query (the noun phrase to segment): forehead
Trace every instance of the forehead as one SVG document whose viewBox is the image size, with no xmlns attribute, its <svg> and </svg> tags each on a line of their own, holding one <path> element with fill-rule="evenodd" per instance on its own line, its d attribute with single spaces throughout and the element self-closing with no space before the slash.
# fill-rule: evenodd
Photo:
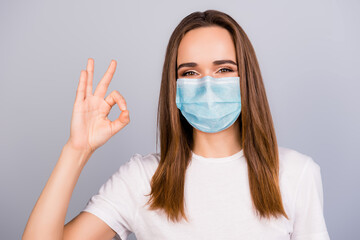
<svg viewBox="0 0 360 240">
<path fill-rule="evenodd" d="M 226 29 L 219 26 L 210 26 L 208 27 L 202 27 L 191 30 L 185 34 L 181 41 L 179 45 L 177 57 L 177 61 L 178 65 L 185 62 L 195 62 L 200 64 L 203 63 L 211 62 L 215 60 L 228 59 L 232 60 L 236 62 L 236 56 L 234 43 L 231 35 Z"/>
</svg>

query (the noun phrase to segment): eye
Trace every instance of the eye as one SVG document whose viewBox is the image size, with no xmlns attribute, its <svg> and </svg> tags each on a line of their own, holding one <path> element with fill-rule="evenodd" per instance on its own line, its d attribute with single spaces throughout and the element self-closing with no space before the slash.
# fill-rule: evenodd
<svg viewBox="0 0 360 240">
<path fill-rule="evenodd" d="M 193 71 L 188 71 L 184 72 L 181 76 L 186 76 L 193 75 L 196 73 Z M 191 73 L 191 74 L 190 75 L 190 73 Z"/>
<path fill-rule="evenodd" d="M 229 68 L 222 68 L 218 71 L 221 72 L 233 72 L 233 70 Z"/>
</svg>

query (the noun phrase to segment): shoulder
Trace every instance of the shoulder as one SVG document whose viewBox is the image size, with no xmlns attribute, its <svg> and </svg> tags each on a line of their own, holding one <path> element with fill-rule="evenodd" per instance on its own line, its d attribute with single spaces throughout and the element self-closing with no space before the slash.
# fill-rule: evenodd
<svg viewBox="0 0 360 240">
<path fill-rule="evenodd" d="M 292 149 L 284 147 L 279 147 L 279 167 L 280 173 L 294 175 L 299 177 L 306 172 L 320 170 L 320 168 L 319 164 L 314 161 L 313 158 L 308 155 L 304 154 Z"/>
<path fill-rule="evenodd" d="M 325 240 L 326 226 L 323 214 L 323 189 L 320 165 L 314 161 L 312 157 L 294 150 L 286 148 L 279 148 L 280 185 L 285 207 L 290 216 L 294 229 L 294 236 L 300 235 L 303 236 L 319 236 L 321 235 L 310 235 L 308 231 L 321 232 Z"/>
<path fill-rule="evenodd" d="M 122 164 L 100 188 L 97 194 L 91 197 L 86 206 L 83 210 L 92 213 L 101 219 L 117 232 L 118 235 L 124 240 L 129 233 L 129 232 L 136 228 L 136 215 L 140 205 L 143 200 L 143 195 L 148 188 L 153 174 L 157 168 L 159 160 L 159 154 L 154 153 L 145 155 L 143 155 L 136 153 L 126 162 Z"/>
<path fill-rule="evenodd" d="M 291 209 L 290 211 L 293 215 L 296 196 L 298 195 L 299 189 L 303 189 L 310 188 L 313 183 L 317 184 L 321 180 L 320 169 L 319 164 L 314 161 L 310 156 L 292 149 L 287 148 L 283 147 L 279 147 L 279 175 L 280 185 L 286 208 Z"/>
<path fill-rule="evenodd" d="M 150 183 L 151 179 L 157 168 L 159 164 L 160 158 L 160 154 L 156 153 L 151 153 L 144 155 L 135 152 L 127 162 L 121 165 L 116 173 L 122 180 L 126 182 L 131 181 L 139 187 L 143 189 L 144 187 L 147 188 Z"/>
<path fill-rule="evenodd" d="M 298 185 L 303 179 L 307 177 L 316 175 L 320 175 L 320 165 L 315 161 L 310 156 L 292 149 L 283 147 L 279 147 L 279 173 L 281 180 L 285 182 L 284 184 L 292 185 L 292 187 L 298 187 Z"/>
<path fill-rule="evenodd" d="M 151 153 L 144 155 L 138 154 L 140 153 L 135 153 L 126 164 L 122 166 L 125 170 L 129 170 L 138 171 L 147 176 L 147 175 L 152 176 L 153 174 L 156 170 L 159 164 L 160 158 L 160 154 L 158 153 Z"/>
</svg>

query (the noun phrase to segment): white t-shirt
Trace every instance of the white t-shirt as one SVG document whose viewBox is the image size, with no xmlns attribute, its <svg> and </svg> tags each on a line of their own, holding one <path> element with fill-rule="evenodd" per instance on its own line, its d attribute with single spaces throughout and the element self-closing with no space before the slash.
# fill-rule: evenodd
<svg viewBox="0 0 360 240">
<path fill-rule="evenodd" d="M 206 158 L 192 153 L 192 160 L 187 169 L 184 189 L 186 214 L 189 219 L 189 223 L 184 220 L 178 223 L 169 222 L 164 212 L 149 210 L 143 206 L 149 198 L 143 195 L 150 193 L 150 182 L 159 162 L 159 154 L 150 154 L 143 156 L 139 154 L 133 155 L 129 161 L 122 165 L 101 187 L 98 193 L 91 197 L 83 211 L 89 212 L 97 216 L 107 224 L 117 233 L 114 239 L 126 240 L 128 235 L 133 232 L 138 240 L 210 240 L 214 239 L 237 240 L 241 239 L 252 240 L 295 240 L 330 240 L 323 215 L 323 193 L 320 166 L 310 157 L 288 148 L 279 147 L 280 179 L 280 189 L 285 210 L 290 219 L 289 221 L 283 216 L 277 219 L 269 220 L 257 218 L 252 207 L 247 171 L 247 164 L 242 150 L 232 156 L 221 158 Z"/>
</svg>

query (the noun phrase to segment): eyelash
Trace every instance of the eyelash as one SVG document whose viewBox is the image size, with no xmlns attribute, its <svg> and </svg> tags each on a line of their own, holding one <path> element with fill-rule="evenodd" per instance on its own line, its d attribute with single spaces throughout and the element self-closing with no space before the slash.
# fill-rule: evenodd
<svg viewBox="0 0 360 240">
<path fill-rule="evenodd" d="M 218 71 L 224 70 L 228 70 L 225 72 L 233 72 L 233 70 L 229 68 L 222 68 Z M 195 71 L 187 71 L 181 74 L 183 75 L 180 76 L 188 76 L 187 73 L 193 72 Z M 193 75 L 192 73 L 191 75 Z"/>
</svg>

